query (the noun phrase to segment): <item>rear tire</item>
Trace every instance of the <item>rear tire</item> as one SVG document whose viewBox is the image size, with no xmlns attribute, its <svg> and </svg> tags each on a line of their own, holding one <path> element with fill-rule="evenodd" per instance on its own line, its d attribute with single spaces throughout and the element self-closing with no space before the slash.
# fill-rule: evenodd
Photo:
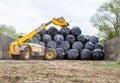
<svg viewBox="0 0 120 83">
<path fill-rule="evenodd" d="M 20 57 L 22 60 L 26 60 L 30 59 L 31 55 L 31 51 L 29 47 L 27 47 L 23 50 L 25 51 L 20 52 Z"/>
<path fill-rule="evenodd" d="M 49 60 L 53 60 L 54 59 L 57 57 L 57 53 L 55 49 L 51 48 L 47 48 L 49 49 L 46 49 L 45 55 L 45 59 Z"/>
<path fill-rule="evenodd" d="M 20 56 L 18 55 L 11 55 L 12 59 L 16 60 L 20 60 Z"/>
</svg>

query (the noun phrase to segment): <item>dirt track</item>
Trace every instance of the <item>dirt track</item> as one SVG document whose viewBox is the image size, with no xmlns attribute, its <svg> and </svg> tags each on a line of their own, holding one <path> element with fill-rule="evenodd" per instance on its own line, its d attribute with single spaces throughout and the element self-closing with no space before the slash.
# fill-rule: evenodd
<svg viewBox="0 0 120 83">
<path fill-rule="evenodd" d="M 102 65 L 111 63 L 115 63 L 114 62 L 106 61 L 79 61 L 69 60 L 71 61 L 63 60 L 46 61 L 44 60 L 30 60 L 26 61 L 4 60 L 6 61 L 1 60 L 0 63 L 0 83 L 19 83 L 120 83 L 120 69 L 118 68 L 113 67 L 101 66 Z"/>
</svg>

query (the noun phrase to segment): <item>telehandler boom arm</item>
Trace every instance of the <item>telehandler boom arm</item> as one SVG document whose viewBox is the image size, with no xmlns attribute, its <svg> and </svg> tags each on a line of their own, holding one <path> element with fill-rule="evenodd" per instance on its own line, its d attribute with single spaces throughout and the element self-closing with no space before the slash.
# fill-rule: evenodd
<svg viewBox="0 0 120 83">
<path fill-rule="evenodd" d="M 42 24 L 37 28 L 26 35 L 17 40 L 17 43 L 20 44 L 29 39 L 32 38 L 32 37 L 43 29 L 46 29 L 46 25 L 47 26 L 52 23 L 58 26 L 64 27 L 69 25 L 66 20 L 62 17 L 58 17 L 60 18 L 54 18 L 50 21 L 46 23 Z"/>
</svg>

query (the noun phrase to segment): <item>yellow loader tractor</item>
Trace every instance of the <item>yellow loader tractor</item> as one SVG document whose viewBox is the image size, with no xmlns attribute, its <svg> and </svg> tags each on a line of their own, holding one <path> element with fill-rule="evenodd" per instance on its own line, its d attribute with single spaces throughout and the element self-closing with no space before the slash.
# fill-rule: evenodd
<svg viewBox="0 0 120 83">
<path fill-rule="evenodd" d="M 34 35 L 37 35 L 37 33 L 44 29 L 46 29 L 46 25 L 47 26 L 52 23 L 58 26 L 64 27 L 69 25 L 67 21 L 62 17 L 58 17 L 60 18 L 54 18 L 50 21 L 46 23 L 40 25 L 39 27 L 27 34 L 22 37 L 21 37 L 17 40 L 13 42 L 10 43 L 9 48 L 9 53 L 13 59 L 17 60 L 21 59 L 23 60 L 27 60 L 31 58 L 33 56 L 42 56 L 46 58 L 44 59 L 50 60 L 55 59 L 57 56 L 56 50 L 52 48 L 47 48 L 43 46 L 39 45 L 39 39 Z"/>
</svg>

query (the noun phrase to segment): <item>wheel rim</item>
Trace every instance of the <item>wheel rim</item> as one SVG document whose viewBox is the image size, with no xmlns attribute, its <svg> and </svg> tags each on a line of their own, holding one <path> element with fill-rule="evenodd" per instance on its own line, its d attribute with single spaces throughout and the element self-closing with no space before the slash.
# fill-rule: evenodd
<svg viewBox="0 0 120 83">
<path fill-rule="evenodd" d="M 54 57 L 54 53 L 51 51 L 49 52 L 47 52 L 46 55 L 48 58 L 53 58 Z"/>
<path fill-rule="evenodd" d="M 30 54 L 29 49 L 26 49 L 24 55 L 24 56 L 27 60 L 30 56 Z"/>
</svg>

